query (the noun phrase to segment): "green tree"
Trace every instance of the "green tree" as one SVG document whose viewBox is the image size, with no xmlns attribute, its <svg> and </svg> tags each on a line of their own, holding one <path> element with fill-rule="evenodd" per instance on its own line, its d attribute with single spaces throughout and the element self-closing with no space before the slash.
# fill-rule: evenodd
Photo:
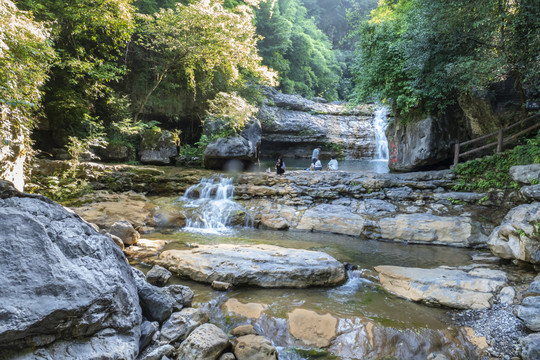
<svg viewBox="0 0 540 360">
<path fill-rule="evenodd" d="M 135 121 L 144 108 L 150 97 L 169 73 L 183 74 L 190 89 L 195 96 L 199 92 L 205 93 L 214 90 L 222 83 L 226 86 L 243 83 L 243 73 L 274 85 L 275 74 L 265 66 L 261 65 L 261 59 L 257 51 L 257 38 L 252 21 L 253 17 L 252 8 L 246 5 L 240 5 L 231 10 L 225 9 L 219 2 L 202 0 L 189 5 L 177 4 L 176 9 L 163 9 L 151 16 L 144 17 L 140 44 L 150 52 L 149 60 L 156 79 L 139 103 L 135 116 Z"/>
<path fill-rule="evenodd" d="M 259 45 L 260 52 L 263 57 L 263 63 L 278 71 L 281 90 L 287 93 L 299 93 L 305 96 L 322 96 L 330 100 L 338 99 L 337 88 L 341 73 L 341 66 L 338 62 L 328 37 L 317 26 L 314 20 L 307 16 L 307 10 L 300 0 L 278 0 L 261 3 L 256 15 L 257 33 L 264 38 Z"/>
<path fill-rule="evenodd" d="M 22 165 L 30 149 L 30 133 L 34 125 L 34 112 L 38 106 L 41 96 L 40 87 L 46 79 L 46 74 L 53 57 L 53 52 L 48 34 L 43 25 L 37 22 L 28 14 L 17 9 L 14 3 L 9 0 L 2 0 L 0 4 L 0 163 L 0 178 L 4 179 L 15 180 L 12 175 L 16 167 Z M 22 184 L 18 186 L 22 191 Z"/>
<path fill-rule="evenodd" d="M 87 136 L 86 130 L 81 125 L 84 119 L 95 115 L 97 101 L 113 95 L 111 84 L 121 80 L 126 70 L 120 60 L 134 30 L 134 9 L 131 5 L 131 0 L 73 0 L 67 5 L 65 1 L 55 0 L 18 0 L 18 4 L 21 8 L 32 11 L 38 20 L 50 22 L 57 60 L 51 70 L 51 75 L 46 85 L 44 100 L 44 113 L 57 133 L 65 140 L 68 135 Z"/>
<path fill-rule="evenodd" d="M 488 0 L 480 2 L 461 0 L 450 1 L 436 0 L 386 0 L 380 2 L 378 8 L 372 12 L 370 19 L 359 24 L 355 34 L 357 41 L 357 57 L 355 65 L 356 96 L 360 101 L 375 95 L 392 103 L 398 116 L 409 117 L 419 112 L 426 113 L 442 112 L 455 102 L 459 96 L 474 89 L 485 88 L 491 83 L 510 77 L 516 77 L 518 88 L 525 82 L 531 82 L 538 78 L 540 45 L 538 30 L 540 26 L 540 7 L 532 0 L 515 1 L 511 0 Z"/>
</svg>

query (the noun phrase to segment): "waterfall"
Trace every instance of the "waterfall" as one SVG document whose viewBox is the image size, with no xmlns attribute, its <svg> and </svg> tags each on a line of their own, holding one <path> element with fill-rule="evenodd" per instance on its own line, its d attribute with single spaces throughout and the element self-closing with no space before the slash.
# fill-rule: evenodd
<svg viewBox="0 0 540 360">
<path fill-rule="evenodd" d="M 374 126 L 375 130 L 375 151 L 374 160 L 389 160 L 388 142 L 385 133 L 388 123 L 387 116 L 389 111 L 387 107 L 379 107 L 375 112 Z"/>
<path fill-rule="evenodd" d="M 203 178 L 199 183 L 188 188 L 183 196 L 178 200 L 183 203 L 183 207 L 186 212 L 186 230 L 219 233 L 229 230 L 229 226 L 233 220 L 236 222 L 244 220 L 246 214 L 244 208 L 233 200 L 234 193 L 233 178 L 215 177 L 217 178 Z"/>
</svg>

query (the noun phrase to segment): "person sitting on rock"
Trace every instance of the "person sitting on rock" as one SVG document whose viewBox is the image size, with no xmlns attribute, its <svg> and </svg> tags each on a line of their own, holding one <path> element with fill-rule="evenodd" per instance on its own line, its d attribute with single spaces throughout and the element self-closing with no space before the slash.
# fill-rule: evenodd
<svg viewBox="0 0 540 360">
<path fill-rule="evenodd" d="M 285 171 L 285 164 L 281 156 L 280 156 L 277 161 L 276 165 L 276 169 L 277 175 L 282 175 Z"/>
<path fill-rule="evenodd" d="M 330 171 L 337 171 L 338 169 L 338 164 L 337 159 L 336 161 L 334 154 L 333 156 L 332 154 L 331 159 L 327 166 L 327 170 Z"/>
<path fill-rule="evenodd" d="M 316 160 L 316 162 L 314 164 L 314 170 L 317 171 L 321 171 L 322 169 L 322 164 L 320 160 Z"/>
</svg>

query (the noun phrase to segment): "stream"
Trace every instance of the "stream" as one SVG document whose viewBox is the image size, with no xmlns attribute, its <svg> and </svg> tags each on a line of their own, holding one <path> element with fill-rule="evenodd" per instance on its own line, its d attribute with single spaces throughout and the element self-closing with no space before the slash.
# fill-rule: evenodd
<svg viewBox="0 0 540 360">
<path fill-rule="evenodd" d="M 176 277 L 171 282 L 189 286 L 195 293 L 194 306 L 204 308 L 210 315 L 210 320 L 228 332 L 239 325 L 252 324 L 259 333 L 271 340 L 278 351 L 280 360 L 335 359 L 426 359 L 429 354 L 441 353 L 452 359 L 473 359 L 477 357 L 473 345 L 465 338 L 464 331 L 452 325 L 446 310 L 403 300 L 382 290 L 378 284 L 374 267 L 378 265 L 390 265 L 420 267 L 458 266 L 471 264 L 476 250 L 428 245 L 416 245 L 366 240 L 360 238 L 326 233 L 315 233 L 299 231 L 280 231 L 256 229 L 249 222 L 242 226 L 230 226 L 230 216 L 243 207 L 232 200 L 234 191 L 230 178 L 207 179 L 187 190 L 183 197 L 152 199 L 158 206 L 183 210 L 189 218 L 187 227 L 176 231 L 145 234 L 145 238 L 171 241 L 161 250 L 178 249 L 187 249 L 197 244 L 268 244 L 291 248 L 322 251 L 351 266 L 346 283 L 334 288 L 285 289 L 235 288 L 226 292 L 214 291 L 211 286 Z M 299 308 L 309 310 L 321 315 L 329 314 L 338 320 L 336 337 L 328 348 L 322 349 L 306 346 L 289 334 L 288 313 Z M 266 308 L 260 317 L 252 319 L 222 311 L 223 304 L 229 299 L 235 299 L 245 304 L 250 303 L 263 304 Z M 144 271 L 150 270 L 150 265 L 132 260 L 132 264 Z"/>
</svg>

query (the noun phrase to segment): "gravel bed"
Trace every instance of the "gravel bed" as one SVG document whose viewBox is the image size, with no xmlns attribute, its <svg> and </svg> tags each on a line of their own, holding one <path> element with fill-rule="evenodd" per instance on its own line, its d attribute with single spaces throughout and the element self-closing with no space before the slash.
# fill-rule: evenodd
<svg viewBox="0 0 540 360">
<path fill-rule="evenodd" d="M 477 336 L 484 336 L 490 346 L 488 350 L 491 356 L 501 359 L 509 360 L 513 358 L 520 358 L 519 355 L 520 350 L 519 339 L 528 335 L 528 332 L 521 320 L 514 315 L 515 305 L 495 304 L 490 309 L 457 311 L 451 312 L 451 316 L 457 325 L 471 327 L 475 332 Z"/>
</svg>

